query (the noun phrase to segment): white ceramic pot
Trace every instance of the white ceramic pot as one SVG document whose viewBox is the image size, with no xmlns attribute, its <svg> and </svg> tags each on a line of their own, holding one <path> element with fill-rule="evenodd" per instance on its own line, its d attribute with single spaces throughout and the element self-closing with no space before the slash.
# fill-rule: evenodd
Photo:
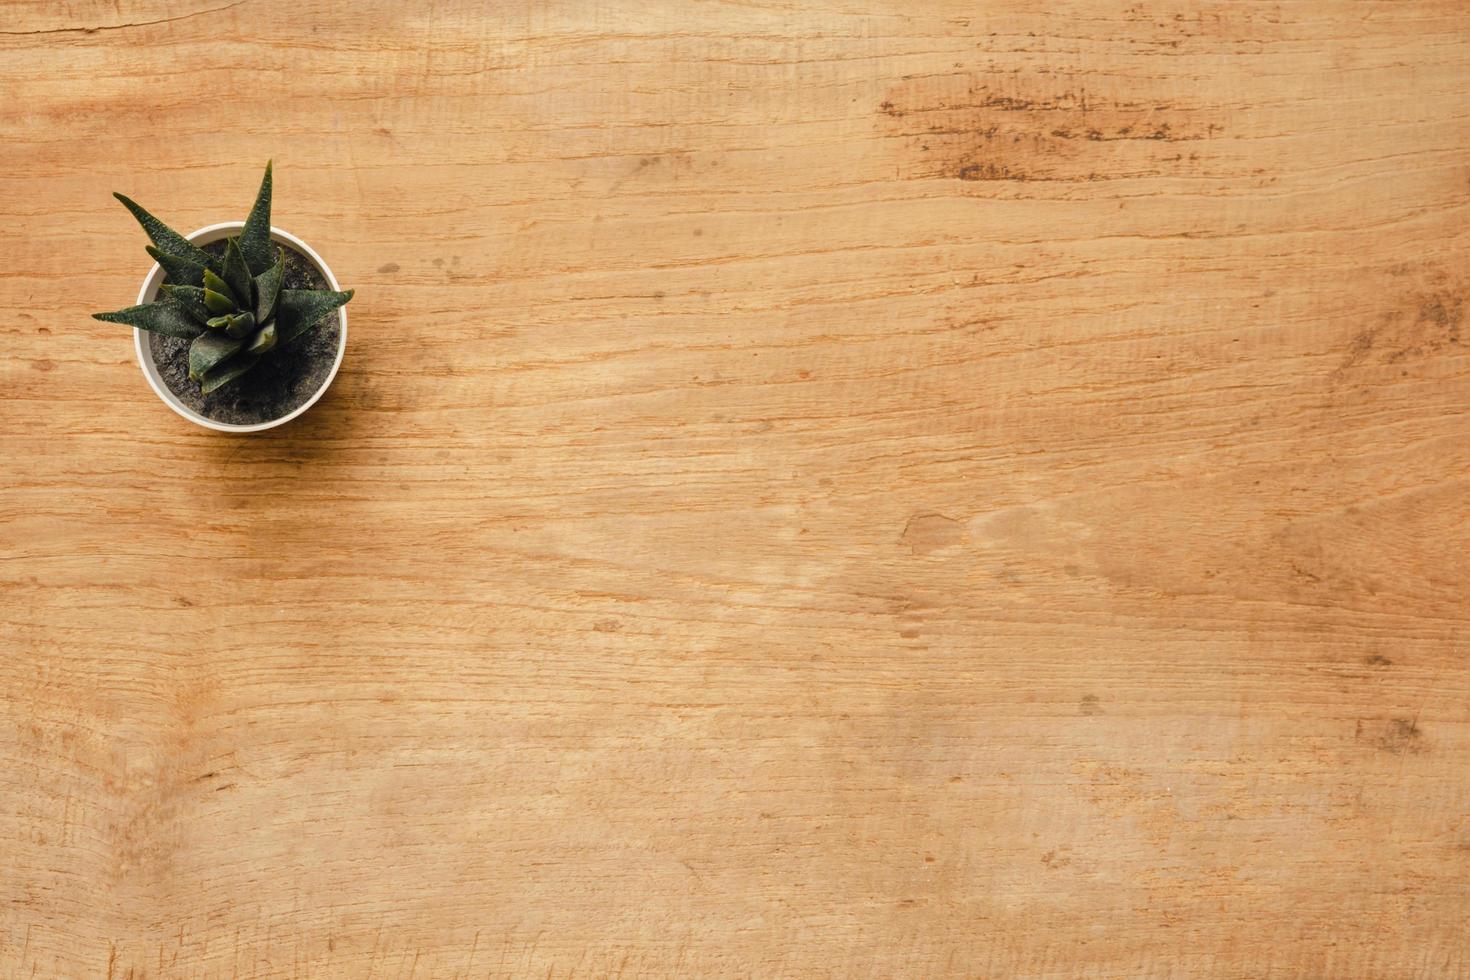
<svg viewBox="0 0 1470 980">
<path fill-rule="evenodd" d="M 135 345 L 140 366 L 154 392 L 175 412 L 198 425 L 218 431 L 244 433 L 261 431 L 282 425 L 303 414 L 317 402 L 331 385 L 343 360 L 347 338 L 347 315 L 345 305 L 336 310 L 340 325 L 338 346 L 335 359 L 324 383 L 306 402 L 282 417 L 254 424 L 230 424 L 214 421 L 188 407 L 166 386 L 151 356 L 146 331 L 135 328 Z M 289 246 L 309 259 L 326 280 L 332 291 L 341 290 L 329 267 L 314 250 L 302 240 L 276 227 L 271 227 L 271 236 L 273 240 Z M 190 242 L 201 246 L 239 234 L 244 222 L 234 221 L 209 225 L 186 236 Z M 156 262 L 145 279 L 137 300 L 140 305 L 154 301 L 164 277 L 164 270 Z M 242 381 L 249 383 L 247 374 Z"/>
</svg>

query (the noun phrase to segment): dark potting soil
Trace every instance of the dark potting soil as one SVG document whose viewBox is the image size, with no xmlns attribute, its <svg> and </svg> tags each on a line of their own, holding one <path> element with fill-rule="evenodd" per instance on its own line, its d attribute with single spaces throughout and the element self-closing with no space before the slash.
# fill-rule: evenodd
<svg viewBox="0 0 1470 980">
<path fill-rule="evenodd" d="M 282 417 L 305 403 L 325 384 L 336 358 L 340 333 L 340 319 L 334 310 L 323 318 L 326 322 L 304 333 L 291 344 L 268 353 L 250 371 L 207 396 L 201 394 L 199 384 L 188 377 L 188 341 L 149 333 L 150 353 L 167 387 L 188 407 L 210 419 L 225 424 L 256 424 Z M 278 242 L 285 250 L 286 257 L 283 289 L 331 289 L 330 285 L 305 256 Z M 202 246 L 203 250 L 219 257 L 225 250 L 225 240 Z"/>
</svg>

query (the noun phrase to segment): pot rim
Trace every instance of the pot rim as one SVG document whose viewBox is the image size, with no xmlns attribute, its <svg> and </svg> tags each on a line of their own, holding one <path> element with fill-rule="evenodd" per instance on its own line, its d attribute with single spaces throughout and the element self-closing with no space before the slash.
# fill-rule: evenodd
<svg viewBox="0 0 1470 980">
<path fill-rule="evenodd" d="M 240 433 L 258 432 L 286 424 L 304 413 L 316 403 L 333 383 L 344 357 L 347 340 L 347 318 L 345 304 L 336 310 L 339 320 L 339 339 L 336 356 L 325 381 L 303 404 L 279 418 L 253 424 L 234 424 L 215 421 L 188 407 L 164 384 L 148 348 L 146 331 L 134 327 L 134 343 L 140 367 L 151 388 L 166 405 L 176 413 L 200 426 L 217 431 Z M 329 266 L 306 242 L 279 227 L 271 226 L 271 239 L 288 245 L 309 259 L 317 268 L 334 291 L 339 291 L 340 287 Z M 227 221 L 207 225 L 185 236 L 191 243 L 203 245 L 228 237 L 244 227 L 243 221 Z M 161 266 L 155 262 L 143 282 L 136 302 L 140 305 L 153 301 L 165 276 Z"/>
</svg>

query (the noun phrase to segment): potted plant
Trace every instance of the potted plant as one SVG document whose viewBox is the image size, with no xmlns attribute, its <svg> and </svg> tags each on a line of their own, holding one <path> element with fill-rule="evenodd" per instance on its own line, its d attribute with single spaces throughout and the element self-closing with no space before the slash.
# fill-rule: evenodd
<svg viewBox="0 0 1470 980">
<path fill-rule="evenodd" d="M 240 432 L 258 431 L 284 424 L 312 407 L 331 383 L 341 363 L 347 336 L 346 304 L 354 291 L 340 291 L 331 270 L 305 242 L 271 225 L 272 173 L 269 162 L 254 205 L 245 221 L 212 224 L 183 237 L 124 195 L 114 194 L 132 213 L 153 243 L 146 250 L 156 260 L 139 293 L 137 305 L 113 312 L 94 314 L 95 319 L 132 326 L 140 366 L 156 394 L 182 416 L 211 429 Z"/>
</svg>

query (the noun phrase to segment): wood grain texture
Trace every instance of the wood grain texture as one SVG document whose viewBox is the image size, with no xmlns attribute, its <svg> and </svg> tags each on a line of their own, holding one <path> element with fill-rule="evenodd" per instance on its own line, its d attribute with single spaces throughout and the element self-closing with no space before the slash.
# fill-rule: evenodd
<svg viewBox="0 0 1470 980">
<path fill-rule="evenodd" d="M 449 2 L 285 0 L 9 0 L 0 13 L 0 840 L 0 975 L 7 977 L 726 977 L 1449 977 L 1470 975 L 1470 330 L 1465 323 L 1470 159 L 1470 9 L 1461 0 L 1173 2 Z M 243 216 L 266 158 L 276 160 L 276 223 L 312 242 L 356 295 L 344 372 L 318 407 L 282 431 L 237 438 L 194 429 L 151 395 L 124 331 L 86 316 L 130 303 L 147 268 L 140 233 L 107 192 L 123 190 L 183 229 Z"/>
</svg>

